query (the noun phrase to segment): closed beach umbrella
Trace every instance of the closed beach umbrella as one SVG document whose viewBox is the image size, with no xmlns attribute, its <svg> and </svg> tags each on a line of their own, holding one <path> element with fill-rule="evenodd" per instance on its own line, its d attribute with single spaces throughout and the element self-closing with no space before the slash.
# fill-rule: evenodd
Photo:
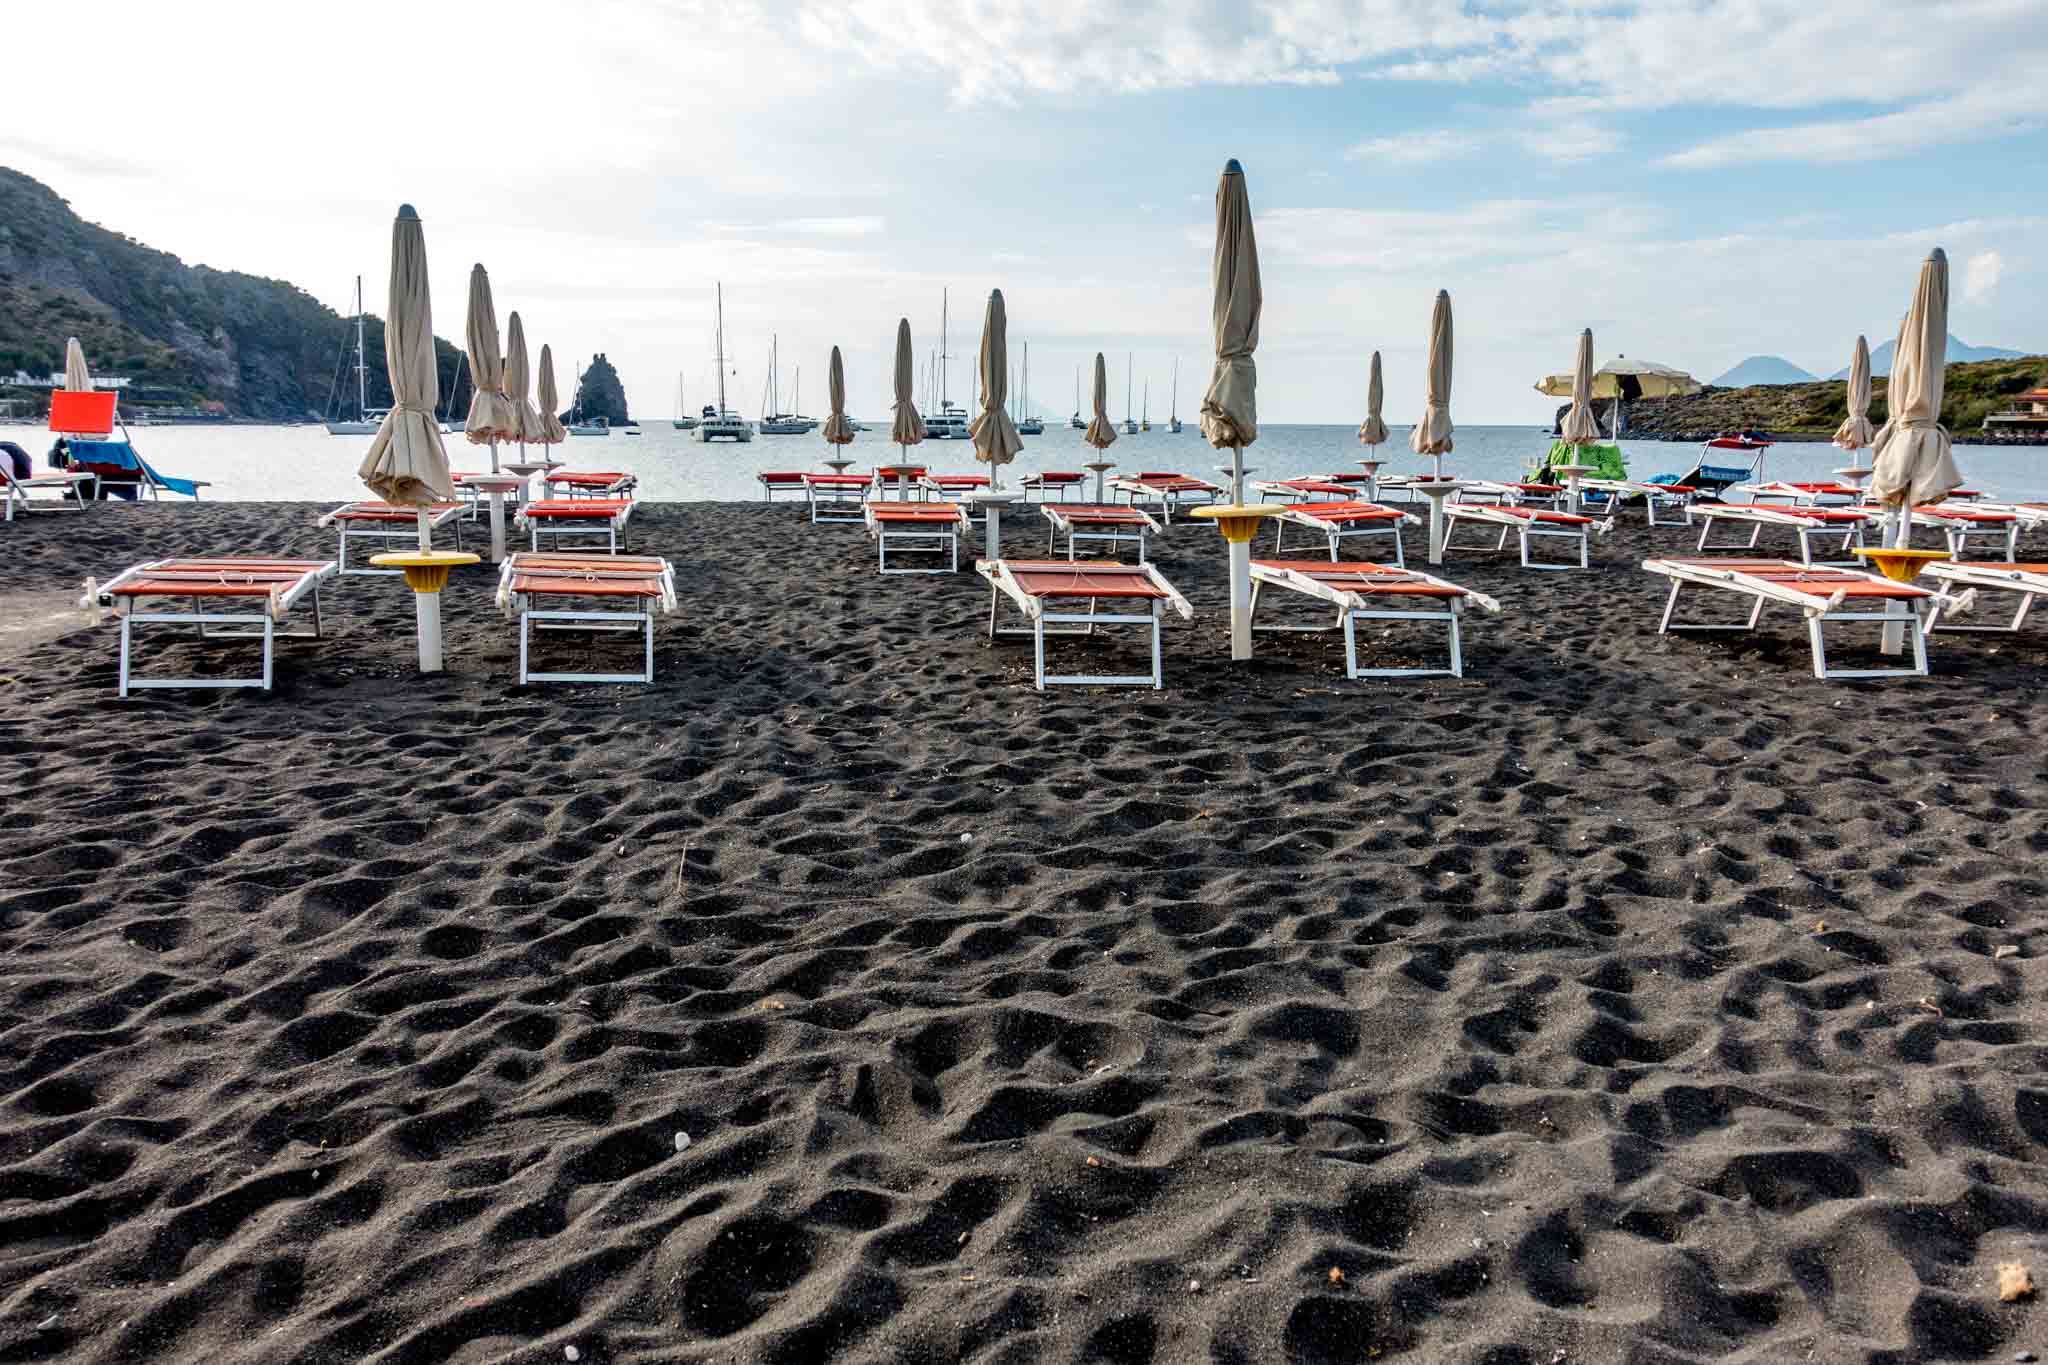
<svg viewBox="0 0 2048 1365">
<path fill-rule="evenodd" d="M 854 442 L 856 431 L 845 410 L 845 385 L 841 349 L 835 345 L 831 351 L 828 373 L 828 389 L 830 412 L 822 430 L 823 440 L 834 445 L 845 445 Z"/>
<path fill-rule="evenodd" d="M 1367 401 L 1367 414 L 1357 433 L 1360 444 L 1375 447 L 1389 440 L 1389 432 L 1382 415 L 1384 396 L 1381 355 L 1377 350 L 1371 355 Z"/>
<path fill-rule="evenodd" d="M 1868 415 L 1872 394 L 1870 354 L 1866 338 L 1858 336 L 1847 381 L 1847 415 L 1833 438 L 1834 444 L 1843 449 L 1854 452 L 1870 446 L 1875 436 Z"/>
<path fill-rule="evenodd" d="M 982 411 L 969 428 L 977 459 L 991 466 L 992 488 L 1002 488 L 1001 466 L 1013 462 L 1023 443 L 1005 407 L 1008 390 L 1007 333 L 1006 308 L 1000 290 L 993 290 L 987 303 L 980 346 L 978 366 Z"/>
<path fill-rule="evenodd" d="M 423 552 L 432 548 L 425 504 L 453 500 L 454 492 L 437 413 L 439 397 L 427 267 L 421 221 L 411 205 L 403 205 L 394 223 L 385 342 L 387 367 L 394 403 L 379 425 L 359 470 L 359 478 L 386 502 L 421 506 L 419 546 Z"/>
<path fill-rule="evenodd" d="M 504 392 L 517 438 L 522 445 L 529 441 L 538 441 L 541 431 L 540 419 L 530 400 L 530 368 L 526 339 L 520 314 L 515 310 L 509 315 L 504 373 Z"/>
<path fill-rule="evenodd" d="M 1257 439 L 1255 353 L 1263 299 L 1256 243 L 1246 183 L 1240 163 L 1233 158 L 1226 165 L 1215 196 L 1216 230 L 1212 261 L 1212 328 L 1216 357 L 1211 380 L 1200 407 L 1200 426 L 1213 448 L 1232 450 L 1232 504 L 1242 504 L 1242 448 Z"/>
<path fill-rule="evenodd" d="M 568 433 L 558 417 L 559 399 L 550 346 L 543 344 L 539 359 L 538 398 L 541 433 L 536 439 L 543 446 L 560 444 L 566 440 Z"/>
<path fill-rule="evenodd" d="M 1590 329 L 1583 329 L 1580 337 L 1572 392 L 1572 403 L 1561 427 L 1561 439 L 1575 446 L 1596 444 L 1600 436 L 1591 408 L 1594 363 L 1593 358 L 1593 336 Z"/>
<path fill-rule="evenodd" d="M 1952 457 L 1950 434 L 1939 424 L 1945 385 L 1945 361 L 1948 303 L 1948 270 L 1946 254 L 1937 247 L 1922 265 L 1913 300 L 1901 324 L 1888 383 L 1888 420 L 1874 436 L 1872 496 L 1892 508 L 1936 504 L 1964 483 Z M 1904 517 L 1896 544 L 1904 544 Z"/>
<path fill-rule="evenodd" d="M 1098 352 L 1094 362 L 1092 394 L 1092 416 L 1084 432 L 1084 441 L 1098 450 L 1105 450 L 1117 440 L 1115 425 L 1107 413 L 1107 382 L 1106 365 L 1103 354 Z"/>
<path fill-rule="evenodd" d="M 895 351 L 893 419 L 890 439 L 901 447 L 922 443 L 927 432 L 914 400 L 915 368 L 909 324 L 907 318 L 899 320 Z"/>
<path fill-rule="evenodd" d="M 93 384 L 81 343 L 75 336 L 67 340 L 65 367 L 65 387 L 68 391 L 83 392 L 92 390 Z"/>
<path fill-rule="evenodd" d="M 475 264 L 470 279 L 466 333 L 473 397 L 464 429 L 471 444 L 492 444 L 493 472 L 497 468 L 495 446 L 499 439 L 517 439 L 517 428 L 502 394 L 503 370 L 490 284 L 484 266 Z"/>
<path fill-rule="evenodd" d="M 1451 301 L 1447 291 L 1440 290 L 1435 301 L 1431 325 L 1426 378 L 1426 406 L 1423 419 L 1411 430 L 1410 443 L 1414 453 L 1432 456 L 1435 462 L 1435 473 L 1441 475 L 1441 456 L 1453 450 L 1453 428 L 1450 412 L 1453 366 L 1453 327 Z"/>
</svg>

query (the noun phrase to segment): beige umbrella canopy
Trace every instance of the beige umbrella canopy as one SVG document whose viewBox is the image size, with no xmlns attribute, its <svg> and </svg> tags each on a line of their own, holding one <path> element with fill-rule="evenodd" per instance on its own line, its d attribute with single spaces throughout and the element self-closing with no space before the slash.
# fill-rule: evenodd
<svg viewBox="0 0 2048 1365">
<path fill-rule="evenodd" d="M 509 314 L 503 391 L 518 433 L 516 439 L 522 443 L 539 441 L 541 433 L 540 417 L 529 398 L 530 369 L 526 339 L 520 314 L 516 310 Z"/>
<path fill-rule="evenodd" d="M 503 370 L 490 283 L 483 265 L 474 264 L 470 280 L 466 335 L 473 394 L 465 429 L 467 439 L 474 445 L 519 438 L 516 420 L 503 396 Z"/>
<path fill-rule="evenodd" d="M 1868 415 L 1872 394 L 1871 363 L 1867 339 L 1858 335 L 1847 380 L 1847 414 L 1832 440 L 1837 447 L 1853 452 L 1869 446 L 1875 437 Z"/>
<path fill-rule="evenodd" d="M 1561 436 L 1564 441 L 1579 447 L 1598 443 L 1599 431 L 1591 407 L 1593 380 L 1593 336 L 1590 329 L 1583 329 L 1579 342 L 1572 391 L 1572 405 L 1562 424 Z"/>
<path fill-rule="evenodd" d="M 550 346 L 544 344 L 540 350 L 538 388 L 539 415 L 541 434 L 534 438 L 540 445 L 559 445 L 567 439 L 567 431 L 557 416 L 560 404 Z"/>
<path fill-rule="evenodd" d="M 83 392 L 93 390 L 93 384 L 81 343 L 78 338 L 72 337 L 67 340 L 65 367 L 65 388 L 69 391 Z"/>
<path fill-rule="evenodd" d="M 1358 432 L 1358 439 L 1361 444 L 1375 447 L 1387 441 L 1390 433 L 1382 417 L 1384 394 L 1381 354 L 1376 350 L 1371 356 L 1367 401 L 1368 413 Z"/>
<path fill-rule="evenodd" d="M 1001 466 L 1013 462 L 1022 447 L 1022 440 L 1006 410 L 1008 380 L 1006 307 L 1000 290 L 992 290 L 986 309 L 979 353 L 979 375 L 982 411 L 969 427 L 977 459 L 991 466 L 993 488 L 1001 489 Z"/>
<path fill-rule="evenodd" d="M 1083 435 L 1084 441 L 1099 451 L 1105 450 L 1117 440 L 1116 427 L 1107 412 L 1107 382 L 1106 365 L 1102 353 L 1098 352 L 1094 362 L 1092 393 L 1092 415 Z"/>
<path fill-rule="evenodd" d="M 1945 384 L 1945 360 L 1949 290 L 1947 257 L 1937 247 L 1922 265 L 1913 300 L 1901 324 L 1888 383 L 1889 419 L 1874 437 L 1872 495 L 1887 506 L 1928 505 L 1941 501 L 1964 483 L 1952 456 L 1950 435 L 1940 424 Z"/>
<path fill-rule="evenodd" d="M 1256 243 L 1246 183 L 1240 163 L 1234 159 L 1227 162 L 1216 193 L 1216 231 L 1212 262 L 1212 326 L 1216 358 L 1211 380 L 1200 407 L 1201 428 L 1214 449 L 1232 448 L 1234 462 L 1241 461 L 1241 448 L 1257 440 L 1255 351 L 1258 343 L 1263 297 Z M 1233 503 L 1242 503 L 1241 477 L 1234 475 Z"/>
<path fill-rule="evenodd" d="M 843 364 L 840 348 L 835 345 L 831 351 L 828 373 L 829 415 L 822 429 L 823 439 L 828 443 L 841 446 L 852 443 L 856 436 L 856 431 L 845 410 L 846 403 Z"/>
<path fill-rule="evenodd" d="M 891 441 L 903 447 L 920 443 L 925 439 L 926 429 L 914 401 L 915 368 L 908 319 L 899 319 L 895 353 L 893 418 L 891 430 Z"/>
<path fill-rule="evenodd" d="M 1447 291 L 1440 290 L 1435 301 L 1431 325 L 1427 372 L 1427 402 L 1423 420 L 1411 430 L 1410 445 L 1415 453 L 1438 457 L 1453 450 L 1453 427 L 1449 409 L 1453 371 L 1453 326 L 1451 300 Z"/>
<path fill-rule="evenodd" d="M 387 368 L 393 391 L 393 408 L 384 416 L 359 469 L 359 478 L 386 502 L 415 505 L 454 500 L 454 491 L 438 421 L 438 379 L 422 224 L 413 207 L 403 204 L 394 223 L 385 342 Z M 422 520 L 421 549 L 430 548 L 430 533 Z"/>
</svg>

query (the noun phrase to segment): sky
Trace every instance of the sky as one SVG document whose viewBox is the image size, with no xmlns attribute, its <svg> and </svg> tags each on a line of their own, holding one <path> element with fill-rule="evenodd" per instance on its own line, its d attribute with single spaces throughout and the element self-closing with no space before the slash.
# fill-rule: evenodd
<svg viewBox="0 0 2048 1365">
<path fill-rule="evenodd" d="M 1777 354 L 1821 375 L 1845 367 L 1859 332 L 1875 347 L 1895 333 L 1923 256 L 1939 244 L 1952 260 L 1951 331 L 1969 343 L 2048 351 L 2048 7 L 2036 0 L 1903 4 L 1856 0 L 1561 0 L 1455 5 L 1436 0 L 587 0 L 579 5 L 363 0 L 345 7 L 114 0 L 92 6 L 94 80 L 39 57 L 11 61 L 0 160 L 48 183 L 84 217 L 197 263 L 289 279 L 346 312 L 357 274 L 381 314 L 396 205 L 414 203 L 425 223 L 437 333 L 459 342 L 471 262 L 490 270 L 500 320 L 519 310 L 531 345 L 552 344 L 567 391 L 571 358 L 607 353 L 642 419 L 668 416 L 680 374 L 691 410 L 712 399 L 713 284 L 723 282 L 732 405 L 757 414 L 771 338 L 779 338 L 785 392 L 800 365 L 804 411 L 822 410 L 828 350 L 842 347 L 854 415 L 886 416 L 895 321 L 908 317 L 920 358 L 939 346 L 942 297 L 951 294 L 950 397 L 966 403 L 987 292 L 1004 291 L 1013 354 L 1030 342 L 1035 406 L 1067 414 L 1079 367 L 1106 352 L 1117 417 L 1127 368 L 1162 415 L 1179 360 L 1178 413 L 1193 415 L 1212 360 L 1209 273 L 1217 176 L 1229 157 L 1246 167 L 1266 291 L 1257 369 L 1263 421 L 1358 421 L 1370 353 L 1384 353 L 1389 422 L 1412 421 L 1422 406 L 1426 330 L 1436 290 L 1450 290 L 1457 319 L 1453 417 L 1468 424 L 1547 422 L 1554 405 L 1531 385 L 1571 366 L 1579 328 L 1592 327 L 1598 353 L 1656 360 L 1710 379 L 1750 354 Z M 8 18 L 18 54 L 75 45 L 75 10 L 43 4 Z"/>
</svg>

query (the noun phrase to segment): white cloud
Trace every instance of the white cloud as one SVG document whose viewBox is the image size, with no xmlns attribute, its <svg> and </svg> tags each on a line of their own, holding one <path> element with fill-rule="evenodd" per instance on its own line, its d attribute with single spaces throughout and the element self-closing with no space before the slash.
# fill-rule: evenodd
<svg viewBox="0 0 2048 1365">
<path fill-rule="evenodd" d="M 1467 154 L 1478 146 L 1478 139 L 1469 133 L 1442 129 L 1407 132 L 1369 139 L 1356 143 L 1345 152 L 1346 159 L 1395 166 L 1415 166 L 1446 160 Z"/>
<path fill-rule="evenodd" d="M 1965 268 L 1965 298 L 1974 304 L 1988 301 L 1996 291 L 2003 275 L 2005 263 L 2002 253 L 1994 249 L 1988 249 L 1969 256 Z"/>
<path fill-rule="evenodd" d="M 1674 168 L 1701 169 L 1775 161 L 1814 163 L 1853 163 L 1870 161 L 1881 156 L 2038 129 L 2048 120 L 2048 89 L 2039 87 L 2023 90 L 1996 88 L 1968 91 L 1953 97 L 1924 102 L 1882 114 L 1750 130 L 1708 140 L 1662 159 L 1659 164 Z"/>
</svg>

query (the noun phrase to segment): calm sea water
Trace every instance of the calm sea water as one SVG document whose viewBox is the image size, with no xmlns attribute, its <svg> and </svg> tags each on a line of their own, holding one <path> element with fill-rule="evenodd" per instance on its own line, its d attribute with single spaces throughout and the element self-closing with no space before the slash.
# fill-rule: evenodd
<svg viewBox="0 0 2048 1365">
<path fill-rule="evenodd" d="M 355 472 L 370 438 L 329 436 L 320 426 L 173 426 L 135 429 L 131 434 L 144 455 L 164 473 L 212 481 L 205 497 L 232 500 L 340 501 L 366 496 Z M 643 435 L 571 438 L 558 456 L 575 468 L 629 470 L 640 479 L 641 496 L 658 500 L 753 500 L 761 495 L 754 475 L 765 470 L 819 469 L 834 452 L 817 436 L 757 437 L 750 445 L 702 444 L 664 419 L 644 425 Z M 1347 469 L 1363 453 L 1349 425 L 1273 425 L 1245 453 L 1257 477 L 1283 478 Z M 1532 427 L 1460 426 L 1445 471 L 1469 478 L 1512 479 L 1548 448 L 1549 438 Z M 1957 461 L 1971 484 L 1998 498 L 2048 500 L 2048 450 L 1958 446 Z M 1125 471 L 1175 470 L 1208 477 L 1223 459 L 1191 424 L 1178 436 L 1162 429 L 1121 437 L 1107 454 Z M 1092 454 L 1077 432 L 1062 425 L 1025 440 L 1025 450 L 1005 472 L 1007 481 L 1036 470 L 1078 469 Z M 1814 479 L 1846 463 L 1846 454 L 1827 444 L 1786 444 L 1771 449 L 1766 472 L 1772 478 Z M 1697 462 L 1697 446 L 1623 440 L 1631 474 L 1684 473 Z M 970 443 L 938 440 L 913 449 L 912 458 L 941 473 L 978 471 Z M 840 453 L 858 460 L 857 470 L 898 457 L 882 431 L 871 431 Z M 1379 450 L 1388 473 L 1425 471 L 1429 463 L 1409 453 L 1404 429 Z M 458 469 L 489 469 L 488 451 L 453 435 L 448 439 L 451 464 Z M 48 440 L 31 428 L 0 428 L 0 434 L 32 450 L 40 469 Z"/>
</svg>

